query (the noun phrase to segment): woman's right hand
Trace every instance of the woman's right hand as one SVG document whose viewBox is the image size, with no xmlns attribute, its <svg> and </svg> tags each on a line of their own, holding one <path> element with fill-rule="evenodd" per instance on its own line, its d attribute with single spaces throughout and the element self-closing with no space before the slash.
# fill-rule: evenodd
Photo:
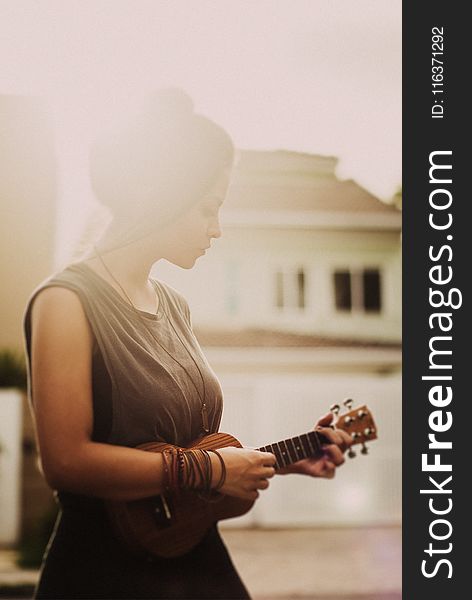
<svg viewBox="0 0 472 600">
<path fill-rule="evenodd" d="M 217 450 L 224 460 L 226 471 L 226 477 L 223 485 L 219 490 L 221 493 L 249 500 L 256 500 L 259 496 L 259 490 L 264 490 L 268 488 L 269 484 L 268 479 L 274 476 L 276 459 L 274 454 L 260 451 L 248 448 L 232 447 L 225 447 Z M 214 475 L 214 480 L 218 481 L 221 467 L 217 456 L 213 462 L 214 469 L 218 464 L 218 473 Z"/>
</svg>

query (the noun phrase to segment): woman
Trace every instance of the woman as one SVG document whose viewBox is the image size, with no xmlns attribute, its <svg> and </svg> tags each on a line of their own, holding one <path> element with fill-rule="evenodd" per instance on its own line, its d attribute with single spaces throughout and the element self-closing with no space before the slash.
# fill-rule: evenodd
<svg viewBox="0 0 472 600">
<path fill-rule="evenodd" d="M 163 92 L 155 96 L 138 118 L 96 142 L 91 152 L 91 179 L 97 199 L 111 211 L 113 219 L 87 256 L 46 280 L 35 290 L 27 306 L 24 325 L 29 366 L 29 391 L 35 418 L 42 468 L 47 482 L 56 493 L 61 510 L 43 562 L 36 598 L 250 598 L 214 525 L 194 549 L 180 557 L 149 562 L 135 557 L 115 536 L 104 509 L 103 499 L 134 500 L 159 494 L 170 486 L 198 489 L 218 489 L 222 493 L 254 501 L 274 474 L 275 455 L 246 448 L 226 448 L 199 456 L 187 454 L 178 479 L 170 477 L 176 456 L 141 451 L 134 447 L 154 439 L 185 447 L 203 434 L 218 431 L 222 409 L 222 391 L 192 332 L 188 304 L 178 292 L 149 276 L 152 265 L 161 258 L 188 270 L 221 234 L 217 215 L 227 190 L 233 158 L 233 146 L 227 134 L 214 123 L 194 113 L 190 100 L 183 93 Z M 318 422 L 331 442 L 321 459 L 300 461 L 284 471 L 331 478 L 349 443 L 348 435 L 328 429 L 329 416 Z"/>
</svg>

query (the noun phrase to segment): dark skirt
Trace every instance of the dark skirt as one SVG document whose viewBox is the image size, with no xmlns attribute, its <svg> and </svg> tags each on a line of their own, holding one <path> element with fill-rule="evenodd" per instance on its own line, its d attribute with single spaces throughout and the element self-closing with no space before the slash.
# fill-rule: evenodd
<svg viewBox="0 0 472 600">
<path fill-rule="evenodd" d="M 234 566 L 216 525 L 211 528 L 199 544 L 188 553 L 180 557 L 168 559 L 154 559 L 152 563 L 131 555 L 115 537 L 104 512 L 84 511 L 68 508 L 62 508 L 45 554 L 35 598 L 40 599 L 163 599 L 200 600 L 251 599 Z"/>
</svg>

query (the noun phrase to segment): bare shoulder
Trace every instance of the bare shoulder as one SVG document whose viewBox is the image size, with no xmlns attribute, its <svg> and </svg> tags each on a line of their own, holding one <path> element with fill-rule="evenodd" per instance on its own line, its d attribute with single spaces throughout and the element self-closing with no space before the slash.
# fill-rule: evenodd
<svg viewBox="0 0 472 600">
<path fill-rule="evenodd" d="M 36 415 L 40 422 L 44 422 L 45 415 L 58 415 L 65 411 L 62 427 L 70 433 L 70 429 L 64 425 L 72 415 L 78 428 L 88 432 L 90 428 L 91 416 L 91 392 L 90 388 L 93 340 L 93 336 L 79 298 L 71 289 L 56 286 L 42 288 L 33 299 L 31 322 L 31 359 L 32 393 Z"/>
<path fill-rule="evenodd" d="M 65 287 L 55 286 L 49 286 L 39 291 L 35 297 L 32 305 L 31 320 L 33 331 L 41 331 L 53 336 L 55 332 L 60 334 L 62 338 L 66 336 L 75 339 L 76 343 L 82 340 L 87 342 L 91 340 L 91 333 L 90 326 L 81 302 L 77 294 L 73 291 Z"/>
<path fill-rule="evenodd" d="M 40 289 L 32 299 L 31 316 L 31 395 L 43 469 L 47 480 L 53 488 L 61 485 L 62 480 L 57 478 L 61 473 L 62 465 L 60 457 L 72 452 L 80 443 L 90 440 L 93 424 L 92 390 L 91 385 L 93 336 L 84 310 L 79 297 L 74 291 L 65 287 L 47 286 Z"/>
</svg>

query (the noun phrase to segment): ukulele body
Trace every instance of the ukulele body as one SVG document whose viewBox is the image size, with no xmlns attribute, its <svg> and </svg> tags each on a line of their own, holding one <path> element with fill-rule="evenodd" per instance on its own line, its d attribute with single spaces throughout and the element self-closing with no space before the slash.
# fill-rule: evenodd
<svg viewBox="0 0 472 600">
<path fill-rule="evenodd" d="M 118 537 L 136 554 L 143 556 L 154 556 L 168 558 L 179 556 L 189 551 L 199 542 L 214 523 L 220 520 L 236 517 L 244 514 L 252 508 L 254 501 L 229 496 L 215 492 L 209 501 L 201 498 L 194 491 L 183 491 L 178 493 L 169 493 L 128 502 L 107 500 L 105 504 L 113 527 Z M 231 435 L 223 433 L 214 433 L 201 438 L 186 449 L 212 450 L 230 446 L 242 447 L 239 441 Z M 167 448 L 176 448 L 172 445 L 160 442 L 151 442 L 138 446 L 138 449 L 153 452 L 161 452 Z"/>
</svg>

